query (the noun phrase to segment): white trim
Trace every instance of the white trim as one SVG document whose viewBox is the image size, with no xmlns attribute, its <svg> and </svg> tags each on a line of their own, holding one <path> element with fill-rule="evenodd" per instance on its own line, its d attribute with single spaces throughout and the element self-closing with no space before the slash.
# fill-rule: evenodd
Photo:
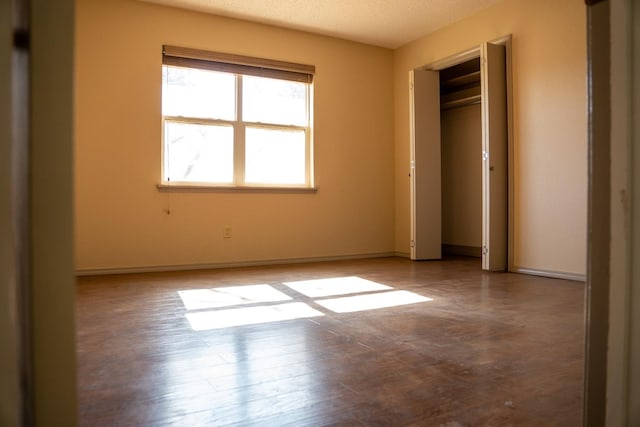
<svg viewBox="0 0 640 427">
<path fill-rule="evenodd" d="M 416 249 L 415 250 L 416 230 L 415 222 L 416 216 L 415 212 L 416 208 L 415 181 L 415 110 L 415 101 L 414 84 L 415 70 L 410 70 L 408 74 L 409 100 L 409 169 L 408 174 L 410 178 L 409 184 L 410 208 L 410 223 L 409 246 L 410 250 L 409 257 L 411 259 L 415 259 Z"/>
<path fill-rule="evenodd" d="M 115 274 L 130 274 L 160 272 L 181 271 L 213 269 L 294 264 L 321 262 L 367 259 L 394 257 L 410 259 L 410 253 L 395 251 L 391 252 L 368 253 L 347 255 L 316 257 L 294 258 L 243 261 L 218 263 L 190 264 L 145 266 L 135 267 L 125 267 L 76 269 L 76 276 L 108 275 Z M 515 267 L 508 272 L 584 282 L 587 276 L 578 274 L 538 269 Z"/>
<path fill-rule="evenodd" d="M 231 268 L 242 267 L 265 266 L 307 263 L 367 259 L 393 257 L 398 256 L 396 252 L 383 252 L 379 253 L 373 253 L 319 257 L 295 258 L 262 260 L 244 261 L 217 263 L 166 265 L 115 268 L 79 269 L 76 270 L 76 276 L 108 275 L 115 274 L 127 274 L 180 271 Z"/>
<path fill-rule="evenodd" d="M 423 67 L 419 67 L 419 69 L 438 71 L 457 65 L 472 59 L 479 58 L 480 56 L 480 44 L 478 46 L 468 50 L 450 56 L 434 62 L 428 65 Z"/>
<path fill-rule="evenodd" d="M 513 97 L 512 38 L 510 34 L 504 41 L 495 41 L 496 44 L 504 44 L 506 51 L 506 86 L 507 108 L 507 210 L 507 269 L 508 271 L 515 267 L 514 263 L 515 257 L 515 234 L 514 230 L 515 218 L 515 150 L 513 102 Z"/>
<path fill-rule="evenodd" d="M 161 192 L 205 192 L 236 193 L 315 193 L 319 191 L 319 187 L 293 186 L 273 186 L 267 185 L 263 186 L 257 185 L 240 185 L 236 186 L 230 185 L 218 185 L 206 183 L 190 182 L 168 182 L 164 183 L 156 183 L 157 190 Z"/>
<path fill-rule="evenodd" d="M 481 55 L 481 43 L 477 46 L 469 49 L 433 62 L 421 67 L 417 67 L 416 69 L 438 71 L 457 65 L 472 59 L 479 58 Z M 486 43 L 504 45 L 507 49 L 507 55 L 509 58 L 511 46 L 512 36 L 513 35 L 509 34 L 498 38 L 487 41 Z"/>
<path fill-rule="evenodd" d="M 586 275 L 582 274 L 562 272 L 547 270 L 519 267 L 515 266 L 509 270 L 509 272 L 539 276 L 573 281 L 586 282 Z"/>
</svg>

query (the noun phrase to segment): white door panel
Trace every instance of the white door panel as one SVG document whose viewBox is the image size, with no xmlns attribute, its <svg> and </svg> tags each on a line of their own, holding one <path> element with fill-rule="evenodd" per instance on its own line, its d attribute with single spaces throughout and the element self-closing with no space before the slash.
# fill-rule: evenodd
<svg viewBox="0 0 640 427">
<path fill-rule="evenodd" d="M 506 51 L 505 46 L 486 43 L 481 46 L 481 85 L 483 136 L 483 198 L 483 245 L 482 266 L 483 270 L 500 271 L 507 269 L 507 230 L 508 210 L 507 137 Z"/>
<path fill-rule="evenodd" d="M 411 147 L 410 159 L 411 241 L 411 259 L 415 260 L 436 259 L 441 259 L 441 149 L 439 73 L 434 71 L 412 70 L 410 74 L 410 111 Z"/>
</svg>

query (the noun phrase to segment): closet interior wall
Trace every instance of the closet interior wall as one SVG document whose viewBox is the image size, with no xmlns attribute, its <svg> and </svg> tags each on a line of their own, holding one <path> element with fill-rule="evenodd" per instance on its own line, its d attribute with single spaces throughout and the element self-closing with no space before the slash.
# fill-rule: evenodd
<svg viewBox="0 0 640 427">
<path fill-rule="evenodd" d="M 480 79 L 480 58 L 475 58 L 440 71 L 441 138 L 442 168 L 442 255 L 459 255 L 481 257 L 482 235 L 482 166 L 481 158 L 482 146 L 481 92 Z"/>
</svg>

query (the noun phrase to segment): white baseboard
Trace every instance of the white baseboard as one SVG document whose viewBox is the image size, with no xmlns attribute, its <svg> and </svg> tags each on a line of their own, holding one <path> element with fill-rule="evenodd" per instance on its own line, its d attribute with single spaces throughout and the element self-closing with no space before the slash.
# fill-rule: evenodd
<svg viewBox="0 0 640 427">
<path fill-rule="evenodd" d="M 390 257 L 400 256 L 395 252 L 385 252 L 381 253 L 374 253 L 319 257 L 297 258 L 262 260 L 216 263 L 190 264 L 148 266 L 116 268 L 76 269 L 76 276 L 90 276 L 120 274 L 129 274 L 158 272 L 179 271 L 231 268 L 238 267 L 266 266 L 271 265 L 297 264 L 305 263 L 335 261 Z"/>
<path fill-rule="evenodd" d="M 554 278 L 575 281 L 586 282 L 586 275 L 579 274 L 553 271 L 512 266 L 509 270 L 509 272 L 525 274 Z"/>
<path fill-rule="evenodd" d="M 364 259 L 391 257 L 397 257 L 410 259 L 410 253 L 396 251 L 392 252 L 358 254 L 333 256 L 278 259 L 245 261 L 218 263 L 192 264 L 166 265 L 116 268 L 80 269 L 76 270 L 76 276 L 110 275 L 113 274 L 128 274 L 196 270 L 214 269 L 291 264 Z M 584 282 L 586 281 L 586 275 L 512 266 L 509 271 L 515 273 L 527 274 L 560 279 Z"/>
</svg>

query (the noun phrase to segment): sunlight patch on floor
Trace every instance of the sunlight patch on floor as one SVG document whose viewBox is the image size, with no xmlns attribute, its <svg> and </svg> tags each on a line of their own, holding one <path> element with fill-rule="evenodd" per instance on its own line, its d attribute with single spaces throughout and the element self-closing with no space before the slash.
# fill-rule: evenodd
<svg viewBox="0 0 640 427">
<path fill-rule="evenodd" d="M 348 313 L 387 308 L 432 301 L 432 299 L 406 290 L 395 290 L 393 287 L 355 276 L 341 277 L 285 282 L 278 286 L 285 285 L 279 290 L 274 286 L 265 284 L 232 286 L 204 289 L 183 290 L 178 293 L 187 311 L 192 311 L 185 314 L 193 330 L 199 331 L 323 316 L 325 310 L 337 313 Z M 305 303 L 298 294 L 314 299 Z M 311 306 L 317 305 L 318 310 Z M 249 304 L 253 306 L 241 307 Z"/>
<path fill-rule="evenodd" d="M 292 300 L 292 298 L 269 285 L 263 284 L 252 285 L 224 287 L 209 289 L 197 289 L 180 291 L 178 292 L 186 309 L 191 310 L 226 307 L 238 305 L 259 303 L 276 302 Z"/>
<path fill-rule="evenodd" d="M 266 306 L 260 306 L 214 311 L 187 313 L 186 316 L 193 330 L 198 331 L 217 329 L 238 326 L 261 324 L 280 321 L 324 316 L 324 314 L 301 302 L 294 302 L 282 304 Z"/>
<path fill-rule="evenodd" d="M 367 292 L 389 290 L 393 289 L 392 287 L 355 276 L 340 277 L 290 282 L 286 282 L 283 284 L 308 297 L 312 298 L 339 295 L 352 294 Z"/>
<path fill-rule="evenodd" d="M 315 303 L 319 304 L 327 309 L 337 313 L 346 313 L 385 308 L 431 301 L 432 299 L 407 291 L 392 291 L 387 292 L 338 298 L 322 300 L 316 300 Z"/>
</svg>

